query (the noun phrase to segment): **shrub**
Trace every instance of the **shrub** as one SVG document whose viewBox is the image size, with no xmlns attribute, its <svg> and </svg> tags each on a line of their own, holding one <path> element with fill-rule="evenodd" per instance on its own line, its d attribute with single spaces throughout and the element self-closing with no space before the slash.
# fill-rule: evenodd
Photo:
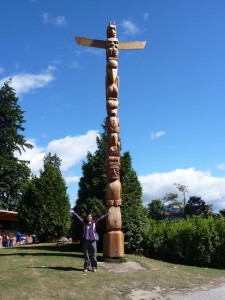
<svg viewBox="0 0 225 300">
<path fill-rule="evenodd" d="M 225 218 L 214 219 L 211 217 L 206 219 L 206 218 L 199 216 L 180 220 L 164 221 L 158 222 L 150 220 L 148 229 L 145 237 L 144 250 L 145 255 L 149 257 L 165 260 L 173 262 L 191 265 L 224 268 L 225 266 L 225 259 L 224 255 L 225 251 Z"/>
</svg>

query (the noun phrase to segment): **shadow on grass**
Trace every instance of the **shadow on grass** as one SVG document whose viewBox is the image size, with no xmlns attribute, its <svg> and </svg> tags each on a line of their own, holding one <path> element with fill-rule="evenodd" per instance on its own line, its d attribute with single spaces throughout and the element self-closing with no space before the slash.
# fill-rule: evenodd
<svg viewBox="0 0 225 300">
<path fill-rule="evenodd" d="M 81 252 L 82 250 L 82 245 L 79 243 L 49 243 L 45 244 L 36 244 L 22 245 L 16 248 L 19 248 L 17 249 L 30 250 L 41 250 L 48 251 L 67 252 Z"/>
<path fill-rule="evenodd" d="M 56 256 L 61 257 L 66 257 L 79 258 L 83 258 L 83 254 L 79 253 L 50 253 L 52 252 L 46 253 L 44 252 L 40 253 L 30 252 L 32 253 L 24 252 L 15 252 L 11 253 L 1 253 L 0 255 L 1 257 L 6 256 L 41 256 L 39 257 L 43 256 L 56 257 Z"/>
<path fill-rule="evenodd" d="M 78 243 L 42 243 L 40 244 L 29 244 L 4 248 L 4 251 L 1 251 L 0 256 L 23 256 L 21 257 L 30 256 L 36 256 L 36 257 L 40 256 L 47 257 L 47 256 L 52 257 L 64 257 L 79 258 L 83 258 L 83 253 L 82 244 Z M 113 262 L 118 263 L 125 262 L 125 258 L 119 259 L 111 259 L 104 258 L 100 253 L 97 257 L 97 261 L 100 262 L 106 262 L 111 263 Z M 100 252 L 101 253 L 101 245 L 99 245 Z M 16 250 L 12 252 L 8 252 L 10 250 Z"/>
<path fill-rule="evenodd" d="M 72 243 L 68 244 L 62 243 L 53 243 L 51 244 L 33 244 L 23 245 L 11 247 L 7 247 L 2 251 L 1 252 L 0 256 L 63 256 L 72 257 L 83 258 L 82 249 L 81 245 L 79 244 Z"/>
<path fill-rule="evenodd" d="M 28 267 L 26 268 L 33 269 L 47 269 L 59 271 L 63 271 L 67 272 L 70 271 L 74 271 L 83 272 L 83 268 L 81 269 L 82 268 L 66 267 L 52 267 L 45 266 L 41 267 Z"/>
<path fill-rule="evenodd" d="M 82 245 L 74 243 L 67 244 L 63 243 L 55 243 L 49 244 L 33 244 L 16 246 L 7 248 L 9 247 L 4 248 L 4 251 L 1 251 L 0 256 L 34 256 L 39 257 L 37 256 L 61 257 L 81 258 L 85 257 L 83 255 Z M 100 262 L 104 262 L 105 260 L 102 255 L 98 255 L 96 259 Z M 8 252 L 10 250 L 16 250 L 12 252 Z"/>
</svg>

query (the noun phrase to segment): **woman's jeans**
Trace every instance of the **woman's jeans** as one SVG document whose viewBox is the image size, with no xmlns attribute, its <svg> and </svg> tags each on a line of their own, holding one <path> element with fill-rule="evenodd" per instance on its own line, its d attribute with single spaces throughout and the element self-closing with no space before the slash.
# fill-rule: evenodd
<svg viewBox="0 0 225 300">
<path fill-rule="evenodd" d="M 97 268 L 97 259 L 96 255 L 97 251 L 97 243 L 96 241 L 88 240 L 84 240 L 83 243 L 84 261 L 84 269 L 88 269 L 91 262 L 91 267 L 93 268 Z"/>
</svg>

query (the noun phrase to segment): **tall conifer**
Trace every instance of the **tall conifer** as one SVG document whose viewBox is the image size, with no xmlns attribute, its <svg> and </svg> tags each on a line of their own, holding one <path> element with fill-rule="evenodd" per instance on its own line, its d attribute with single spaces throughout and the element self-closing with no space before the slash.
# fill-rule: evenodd
<svg viewBox="0 0 225 300">
<path fill-rule="evenodd" d="M 19 213 L 19 220 L 21 231 L 32 234 L 37 234 L 42 242 L 55 240 L 68 233 L 70 226 L 70 205 L 66 185 L 60 170 L 61 160 L 55 155 L 52 156 L 50 152 L 44 159 L 44 167 L 40 173 L 40 177 L 33 177 L 29 183 L 25 194 L 21 202 Z"/>
<path fill-rule="evenodd" d="M 18 104 L 18 99 L 13 88 L 9 86 L 10 80 L 6 82 L 0 90 L 0 209 L 11 210 L 17 210 L 21 197 L 24 191 L 25 184 L 30 174 L 30 170 L 28 166 L 29 162 L 18 159 L 15 154 L 16 152 L 20 153 L 28 148 L 32 148 L 32 145 L 26 142 L 25 138 L 21 133 L 26 129 L 22 126 L 25 122 L 23 117 L 24 111 L 23 112 Z"/>
</svg>

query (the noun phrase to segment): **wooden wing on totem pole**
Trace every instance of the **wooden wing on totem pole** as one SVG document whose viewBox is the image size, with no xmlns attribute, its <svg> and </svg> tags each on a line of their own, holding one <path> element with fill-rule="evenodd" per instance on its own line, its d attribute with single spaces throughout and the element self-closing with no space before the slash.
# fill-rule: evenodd
<svg viewBox="0 0 225 300">
<path fill-rule="evenodd" d="M 91 39 L 88 38 L 75 36 L 75 41 L 76 41 L 78 45 L 92 47 L 104 49 L 106 49 L 106 41 L 103 40 Z M 119 50 L 137 50 L 142 49 L 145 47 L 146 43 L 146 41 L 133 41 L 131 42 L 119 42 L 118 47 Z"/>
</svg>

